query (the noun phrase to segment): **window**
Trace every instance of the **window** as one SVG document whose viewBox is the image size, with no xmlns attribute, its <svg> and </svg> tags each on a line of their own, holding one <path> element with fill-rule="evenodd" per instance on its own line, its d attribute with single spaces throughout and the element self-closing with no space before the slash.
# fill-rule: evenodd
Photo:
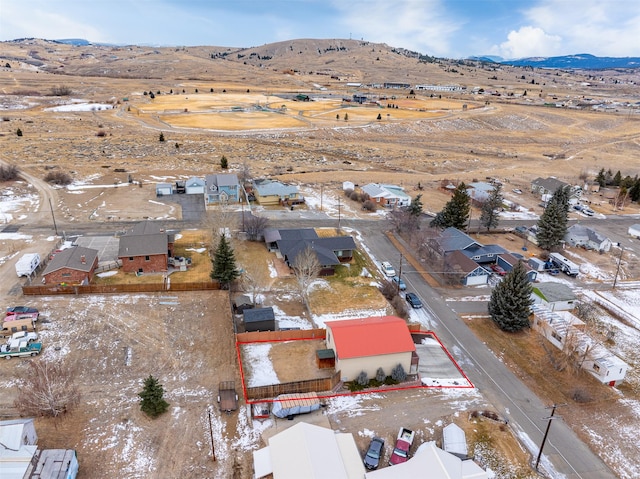
<svg viewBox="0 0 640 479">
<path fill-rule="evenodd" d="M 72 276 L 71 273 L 63 273 L 60 275 L 64 278 L 68 278 Z"/>
<path fill-rule="evenodd" d="M 145 256 L 145 261 L 150 261 L 150 256 L 146 255 L 148 256 Z"/>
<path fill-rule="evenodd" d="M 559 342 L 562 343 L 563 341 L 563 337 L 559 335 L 559 334 L 554 331 L 552 331 L 551 334 L 551 336 Z"/>
<path fill-rule="evenodd" d="M 597 372 L 601 371 L 600 370 L 600 368 L 598 364 L 594 363 L 593 365 L 593 369 Z"/>
<path fill-rule="evenodd" d="M 134 257 L 129 257 L 129 261 L 131 262 L 134 261 Z"/>
</svg>

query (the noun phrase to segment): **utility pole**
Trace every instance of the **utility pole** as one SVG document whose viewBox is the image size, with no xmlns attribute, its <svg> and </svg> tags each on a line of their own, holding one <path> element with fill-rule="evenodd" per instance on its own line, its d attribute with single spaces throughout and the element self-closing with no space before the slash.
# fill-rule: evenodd
<svg viewBox="0 0 640 479">
<path fill-rule="evenodd" d="M 612 289 L 615 289 L 621 265 L 622 253 L 623 255 L 624 247 L 620 246 L 621 248 L 617 264 L 617 267 L 615 275 L 613 284 Z"/>
<path fill-rule="evenodd" d="M 340 231 L 341 215 L 341 201 L 339 197 L 338 199 L 338 232 Z"/>
<path fill-rule="evenodd" d="M 212 451 L 212 458 L 214 462 L 216 462 L 216 458 L 214 446 L 214 442 L 213 429 L 211 411 L 210 406 L 207 410 L 208 414 L 210 430 L 211 445 Z"/>
<path fill-rule="evenodd" d="M 49 202 L 52 216 L 54 228 L 56 236 L 58 236 L 57 226 L 56 224 L 53 207 L 52 205 L 51 198 L 49 198 Z"/>
<path fill-rule="evenodd" d="M 400 253 L 400 260 L 398 274 L 397 290 L 397 294 L 399 294 L 400 290 L 400 284 L 402 272 L 402 265 L 403 255 L 404 254 Z"/>
<path fill-rule="evenodd" d="M 540 461 L 543 449 L 549 433 L 551 423 L 553 419 L 560 416 L 554 416 L 556 408 L 560 406 L 564 406 L 566 404 L 557 405 L 553 404 L 551 408 L 552 410 L 550 415 L 547 419 L 548 419 L 548 423 L 542 441 L 538 455 L 536 460 L 535 467 L 536 471 L 538 470 L 538 466 Z"/>
</svg>

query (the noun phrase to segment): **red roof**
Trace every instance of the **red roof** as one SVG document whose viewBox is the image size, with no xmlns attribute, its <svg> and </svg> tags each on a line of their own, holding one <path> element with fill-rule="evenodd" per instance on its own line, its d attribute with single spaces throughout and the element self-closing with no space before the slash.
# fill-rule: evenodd
<svg viewBox="0 0 640 479">
<path fill-rule="evenodd" d="M 336 354 L 339 359 L 344 359 L 415 351 L 415 347 L 406 323 L 403 319 L 392 316 L 374 317 L 347 320 L 326 322 L 326 327 L 331 330 L 336 350 Z"/>
</svg>

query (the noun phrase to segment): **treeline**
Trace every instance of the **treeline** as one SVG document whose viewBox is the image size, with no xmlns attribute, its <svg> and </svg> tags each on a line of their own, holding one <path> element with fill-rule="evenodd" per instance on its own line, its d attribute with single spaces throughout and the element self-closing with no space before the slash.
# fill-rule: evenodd
<svg viewBox="0 0 640 479">
<path fill-rule="evenodd" d="M 614 175 L 611 169 L 606 170 L 603 167 L 599 172 L 595 179 L 596 183 L 598 183 L 600 187 L 619 187 L 622 195 L 627 195 L 631 201 L 638 202 L 640 199 L 640 179 L 637 173 L 633 178 L 629 175 L 623 177 L 619 169 Z"/>
</svg>

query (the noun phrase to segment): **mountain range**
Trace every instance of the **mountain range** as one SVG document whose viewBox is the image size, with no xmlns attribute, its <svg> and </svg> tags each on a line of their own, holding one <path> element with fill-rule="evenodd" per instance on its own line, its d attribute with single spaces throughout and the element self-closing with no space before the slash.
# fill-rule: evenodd
<svg viewBox="0 0 640 479">
<path fill-rule="evenodd" d="M 585 53 L 579 54 L 550 57 L 533 57 L 511 60 L 505 60 L 499 57 L 493 56 L 472 57 L 471 59 L 514 66 L 527 67 L 567 69 L 599 70 L 603 69 L 620 68 L 640 68 L 640 57 L 600 57 Z"/>
</svg>

